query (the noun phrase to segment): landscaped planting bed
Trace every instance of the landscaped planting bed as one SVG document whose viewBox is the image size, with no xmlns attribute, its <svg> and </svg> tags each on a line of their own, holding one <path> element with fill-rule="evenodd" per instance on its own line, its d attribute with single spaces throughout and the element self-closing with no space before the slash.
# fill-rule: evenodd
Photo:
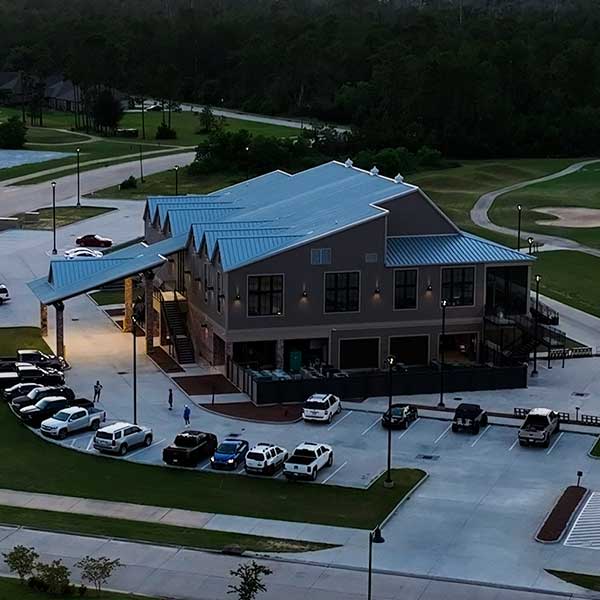
<svg viewBox="0 0 600 600">
<path fill-rule="evenodd" d="M 569 486 L 565 490 L 544 522 L 536 536 L 537 541 L 549 543 L 559 541 L 566 529 L 574 513 L 577 509 L 587 492 L 586 488 L 579 486 Z"/>
</svg>

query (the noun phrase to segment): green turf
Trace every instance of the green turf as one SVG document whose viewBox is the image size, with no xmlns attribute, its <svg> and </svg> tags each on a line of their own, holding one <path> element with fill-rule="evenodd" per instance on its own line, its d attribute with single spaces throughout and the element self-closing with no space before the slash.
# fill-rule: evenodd
<svg viewBox="0 0 600 600">
<path fill-rule="evenodd" d="M 600 576 L 598 575 L 585 574 L 558 570 L 546 569 L 548 573 L 568 583 L 591 590 L 600 591 Z"/>
<path fill-rule="evenodd" d="M 92 299 L 100 306 L 103 306 L 117 304 L 124 304 L 124 290 L 100 290 L 89 294 Z"/>
<path fill-rule="evenodd" d="M 75 150 L 77 144 L 90 138 L 85 135 L 81 135 L 77 133 L 48 128 L 28 128 L 26 139 L 28 144 L 69 144 L 69 146 L 65 146 L 65 150 L 70 152 Z M 76 144 L 72 148 L 71 144 Z"/>
<path fill-rule="evenodd" d="M 540 289 L 541 293 L 588 313 L 600 316 L 600 279 L 598 275 L 600 271 L 600 258 L 579 252 L 566 251 L 539 252 L 538 258 L 533 267 L 533 273 L 541 275 Z"/>
<path fill-rule="evenodd" d="M 74 207 L 66 207 L 62 206 L 56 208 L 56 228 L 61 227 L 97 216 L 115 210 L 114 208 L 88 206 Z M 22 229 L 49 230 L 53 230 L 53 217 L 51 208 L 44 208 L 31 212 L 36 214 L 20 213 L 14 216 L 19 219 L 19 224 Z"/>
<path fill-rule="evenodd" d="M 0 523 L 35 528 L 50 531 L 59 531 L 85 535 L 94 535 L 144 541 L 157 544 L 183 546 L 201 549 L 221 550 L 229 546 L 237 546 L 244 550 L 258 552 L 303 552 L 331 548 L 332 544 L 266 537 L 205 529 L 189 528 L 137 521 L 75 514 L 67 512 L 60 512 L 0 506 Z"/>
<path fill-rule="evenodd" d="M 175 177 L 173 169 L 144 177 L 144 184 L 138 179 L 136 189 L 119 190 L 117 185 L 94 192 L 94 197 L 117 199 L 128 199 L 145 200 L 148 195 L 170 195 L 175 194 Z M 205 194 L 231 185 L 244 179 L 244 175 L 232 173 L 219 173 L 193 177 L 187 174 L 187 169 L 183 168 L 178 171 L 178 183 L 177 190 L 179 194 Z"/>
<path fill-rule="evenodd" d="M 554 221 L 555 217 L 534 210 L 539 207 L 576 207 L 600 209 L 600 163 L 587 166 L 576 172 L 557 179 L 532 185 L 497 198 L 489 214 L 492 221 L 500 225 L 516 228 L 518 203 L 523 206 L 522 219 L 522 228 L 529 231 L 569 238 L 589 246 L 600 248 L 600 227 L 586 228 L 561 227 L 554 225 L 538 225 L 537 221 Z"/>
<path fill-rule="evenodd" d="M 41 336 L 40 329 L 36 327 L 11 327 L 9 328 L 0 328 L 0 356 L 16 356 L 17 349 L 38 349 L 48 353 L 52 352 Z"/>
<path fill-rule="evenodd" d="M 595 443 L 590 452 L 591 455 L 595 457 L 599 457 L 600 459 L 600 438 L 598 438 Z"/>
<path fill-rule="evenodd" d="M 34 435 L 11 414 L 7 406 L 3 405 L 0 409 L 0 454 L 3 458 L 0 474 L 0 488 L 4 488 L 180 508 L 209 512 L 369 529 L 380 523 L 406 494 L 424 475 L 424 471 L 413 469 L 395 469 L 393 475 L 396 485 L 391 491 L 383 487 L 383 475 L 366 490 L 262 478 L 164 468 L 78 453 L 47 442 Z"/>
</svg>

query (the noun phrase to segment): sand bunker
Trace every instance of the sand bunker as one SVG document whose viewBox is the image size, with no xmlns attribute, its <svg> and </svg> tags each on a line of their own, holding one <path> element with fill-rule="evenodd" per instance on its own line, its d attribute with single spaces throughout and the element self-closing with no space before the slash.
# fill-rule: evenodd
<svg viewBox="0 0 600 600">
<path fill-rule="evenodd" d="M 557 218 L 549 220 L 548 219 L 535 221 L 539 225 L 577 228 L 600 228 L 600 209 L 583 208 L 573 207 L 541 207 L 533 209 L 537 212 L 548 214 Z"/>
</svg>

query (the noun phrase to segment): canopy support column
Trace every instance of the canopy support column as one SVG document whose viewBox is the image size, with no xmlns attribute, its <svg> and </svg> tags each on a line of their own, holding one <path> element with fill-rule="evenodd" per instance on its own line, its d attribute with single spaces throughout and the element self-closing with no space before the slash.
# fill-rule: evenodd
<svg viewBox="0 0 600 600">
<path fill-rule="evenodd" d="M 41 336 L 46 337 L 48 334 L 48 308 L 46 304 L 40 303 L 40 328 Z"/>
<path fill-rule="evenodd" d="M 123 324 L 123 331 L 128 333 L 133 331 L 133 279 L 132 277 L 126 277 L 124 280 L 124 300 L 125 310 Z"/>
<path fill-rule="evenodd" d="M 149 354 L 153 351 L 154 333 L 154 320 L 153 297 L 154 285 L 153 287 L 154 272 L 151 270 L 144 272 L 145 306 L 145 323 L 146 345 L 146 353 Z"/>
<path fill-rule="evenodd" d="M 64 304 L 61 300 L 53 304 L 56 311 L 56 355 L 64 357 L 65 353 L 64 340 Z"/>
</svg>

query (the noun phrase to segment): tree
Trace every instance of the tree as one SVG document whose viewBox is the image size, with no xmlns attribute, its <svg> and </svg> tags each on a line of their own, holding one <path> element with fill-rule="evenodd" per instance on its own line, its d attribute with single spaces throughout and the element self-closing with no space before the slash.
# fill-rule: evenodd
<svg viewBox="0 0 600 600">
<path fill-rule="evenodd" d="M 70 570 L 63 564 L 61 560 L 55 560 L 50 563 L 43 563 L 39 562 L 35 564 L 36 581 L 40 581 L 42 589 L 52 595 L 63 595 L 68 594 L 71 588 L 70 581 Z"/>
<path fill-rule="evenodd" d="M 123 115 L 123 109 L 120 102 L 109 89 L 104 89 L 98 93 L 94 102 L 92 111 L 95 124 L 99 130 L 108 130 L 113 131 L 117 126 Z"/>
<path fill-rule="evenodd" d="M 272 570 L 251 560 L 251 563 L 240 564 L 237 569 L 229 571 L 231 575 L 240 579 L 239 584 L 229 584 L 228 594 L 238 594 L 238 600 L 254 600 L 257 596 L 259 592 L 263 592 L 267 589 L 263 582 L 264 577 L 272 574 Z"/>
<path fill-rule="evenodd" d="M 36 562 L 39 556 L 33 547 L 26 547 L 21 545 L 17 545 L 9 553 L 3 553 L 4 561 L 7 565 L 11 573 L 16 573 L 21 581 L 22 582 L 33 573 Z"/>
<path fill-rule="evenodd" d="M 74 565 L 81 570 L 81 578 L 85 581 L 90 582 L 95 588 L 98 593 L 100 593 L 104 584 L 109 580 L 115 570 L 121 567 L 122 565 L 119 559 L 110 560 L 108 557 L 100 557 L 96 558 L 88 555 Z"/>
<path fill-rule="evenodd" d="M 203 107 L 199 117 L 201 125 L 201 133 L 210 133 L 213 129 L 215 125 L 215 117 L 211 108 L 209 105 Z"/>
<path fill-rule="evenodd" d="M 27 128 L 21 120 L 17 117 L 13 116 L 3 123 L 0 123 L 0 148 L 9 149 L 19 149 L 24 147 L 26 139 L 26 134 Z"/>
</svg>

